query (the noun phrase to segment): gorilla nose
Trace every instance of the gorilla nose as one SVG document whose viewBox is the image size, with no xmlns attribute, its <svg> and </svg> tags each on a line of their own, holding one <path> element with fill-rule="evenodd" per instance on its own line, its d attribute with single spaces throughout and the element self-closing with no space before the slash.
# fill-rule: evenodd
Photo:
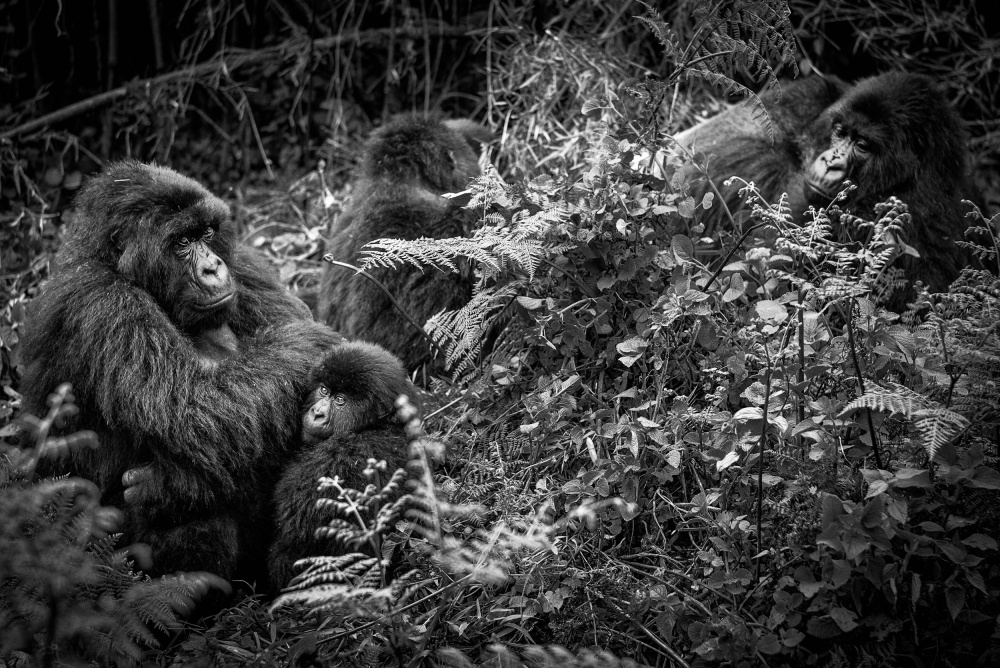
<svg viewBox="0 0 1000 668">
<path fill-rule="evenodd" d="M 217 256 L 212 256 L 202 260 L 201 264 L 201 268 L 203 275 L 210 274 L 215 274 L 221 264 L 221 259 Z"/>
<path fill-rule="evenodd" d="M 216 288 L 228 286 L 229 281 L 228 266 L 217 257 L 213 257 L 200 263 L 198 270 L 199 280 L 206 288 Z"/>
</svg>

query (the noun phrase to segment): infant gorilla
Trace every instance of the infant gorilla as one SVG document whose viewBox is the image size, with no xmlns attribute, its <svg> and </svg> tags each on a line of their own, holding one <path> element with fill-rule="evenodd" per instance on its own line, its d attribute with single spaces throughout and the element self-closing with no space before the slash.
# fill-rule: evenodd
<svg viewBox="0 0 1000 668">
<path fill-rule="evenodd" d="M 305 557 L 346 553 L 345 545 L 332 538 L 316 536 L 316 529 L 326 525 L 331 516 L 329 511 L 317 508 L 319 478 L 339 476 L 342 487 L 363 490 L 370 482 L 386 483 L 395 470 L 405 465 L 408 442 L 403 425 L 396 418 L 395 401 L 401 394 L 413 398 L 415 393 L 400 360 L 380 346 L 363 342 L 351 342 L 334 346 L 312 373 L 306 387 L 312 388 L 303 406 L 302 427 L 302 449 L 283 472 L 275 491 L 275 538 L 269 554 L 270 583 L 274 592 L 286 585 L 294 573 L 294 562 Z M 369 458 L 386 461 L 386 473 L 380 481 L 372 480 L 363 474 Z"/>
</svg>

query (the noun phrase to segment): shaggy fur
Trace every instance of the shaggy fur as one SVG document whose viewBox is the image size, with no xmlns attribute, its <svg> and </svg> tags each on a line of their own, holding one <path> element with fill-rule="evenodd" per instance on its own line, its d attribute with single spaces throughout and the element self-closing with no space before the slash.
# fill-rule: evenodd
<svg viewBox="0 0 1000 668">
<path fill-rule="evenodd" d="M 403 426 L 396 420 L 394 405 L 399 395 L 405 394 L 413 401 L 416 391 L 408 380 L 400 360 L 379 346 L 362 342 L 352 342 L 334 347 L 312 373 L 310 380 L 311 393 L 302 406 L 304 449 L 284 470 L 275 492 L 277 535 L 270 551 L 270 579 L 273 590 L 277 591 L 293 577 L 295 560 L 310 556 L 344 554 L 348 549 L 331 538 L 317 538 L 314 532 L 331 518 L 330 511 L 317 509 L 318 478 L 339 476 L 344 487 L 362 490 L 370 483 L 385 483 L 390 475 L 405 464 L 408 443 Z M 317 397 L 316 389 L 323 385 L 331 398 L 343 396 L 343 406 L 335 411 L 328 425 L 320 429 L 309 423 L 309 411 Z M 362 475 L 368 458 L 386 461 L 387 469 L 381 480 L 372 480 Z"/>
<path fill-rule="evenodd" d="M 921 254 L 921 259 L 906 256 L 898 260 L 911 280 L 921 279 L 937 290 L 944 290 L 970 260 L 954 241 L 963 238 L 965 207 L 961 199 L 982 200 L 971 178 L 964 127 L 959 116 L 928 77 L 892 71 L 863 80 L 850 87 L 839 81 L 811 77 L 784 85 L 781 100 L 771 93 L 761 97 L 774 121 L 775 143 L 770 146 L 763 128 L 749 120 L 749 111 L 743 106 L 733 108 L 675 137 L 681 144 L 714 156 L 708 167 L 732 212 L 740 206 L 739 183 L 727 188 L 723 183 L 732 174 L 754 182 L 767 201 L 774 204 L 783 192 L 788 192 L 791 211 L 800 220 L 808 205 L 827 206 L 830 200 L 805 191 L 804 182 L 816 158 L 830 146 L 832 126 L 840 123 L 851 138 L 864 137 L 870 145 L 870 156 L 847 176 L 859 189 L 841 206 L 859 216 L 871 218 L 875 204 L 894 195 L 907 204 L 912 218 L 906 241 Z M 725 215 L 717 205 L 713 221 L 721 225 Z"/>
<path fill-rule="evenodd" d="M 336 260 L 360 265 L 359 251 L 366 243 L 379 238 L 416 239 L 421 237 L 444 238 L 466 235 L 462 212 L 441 194 L 465 190 L 469 181 L 480 173 L 474 147 L 491 137 L 486 129 L 468 120 L 443 121 L 419 115 L 404 115 L 393 118 L 371 136 L 365 150 L 352 193 L 352 204 L 327 238 L 326 249 Z M 372 282 L 345 269 L 328 264 L 325 268 L 318 300 L 318 318 L 350 338 L 377 343 L 400 357 L 407 369 L 415 369 L 431 357 L 427 342 Z M 370 273 L 384 283 L 407 312 L 421 325 L 439 311 L 457 309 L 471 298 L 471 280 L 466 276 L 408 265 L 394 269 L 378 268 Z"/>
<path fill-rule="evenodd" d="M 103 503 L 125 507 L 122 474 L 151 463 L 151 477 L 133 490 L 139 495 L 128 507 L 125 542 L 140 541 L 152 545 L 155 573 L 204 569 L 228 578 L 245 572 L 237 567 L 241 558 L 263 550 L 270 512 L 266 507 L 268 492 L 298 435 L 298 406 L 305 379 L 317 356 L 342 338 L 312 320 L 303 303 L 288 294 L 264 260 L 249 249 L 238 245 L 228 207 L 196 182 L 164 167 L 126 161 L 110 165 L 87 183 L 77 198 L 78 215 L 56 257 L 52 277 L 30 309 L 24 352 L 25 375 L 21 386 L 27 411 L 44 415 L 47 395 L 61 382 L 71 382 L 80 412 L 73 429 L 93 429 L 100 438 L 100 449 L 79 454 L 73 462 L 75 472 L 94 480 L 103 489 Z M 190 272 L 175 250 L 177 238 L 214 230 L 207 246 L 226 264 L 237 296 L 227 309 L 202 317 L 179 298 Z M 201 351 L 203 331 L 228 323 L 237 351 L 215 351 L 209 361 Z"/>
</svg>

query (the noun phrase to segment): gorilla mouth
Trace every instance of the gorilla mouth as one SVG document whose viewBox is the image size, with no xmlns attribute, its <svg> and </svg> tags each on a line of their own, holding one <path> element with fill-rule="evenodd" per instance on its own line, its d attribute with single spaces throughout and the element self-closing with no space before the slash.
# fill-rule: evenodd
<svg viewBox="0 0 1000 668">
<path fill-rule="evenodd" d="M 198 302 L 192 305 L 192 308 L 198 311 L 212 311 L 220 308 L 231 302 L 235 295 L 235 291 L 231 291 L 214 300 L 206 302 Z"/>
<path fill-rule="evenodd" d="M 311 428 L 315 430 L 327 430 L 330 426 L 331 422 L 329 418 L 325 419 L 313 419 L 311 422 Z"/>
</svg>

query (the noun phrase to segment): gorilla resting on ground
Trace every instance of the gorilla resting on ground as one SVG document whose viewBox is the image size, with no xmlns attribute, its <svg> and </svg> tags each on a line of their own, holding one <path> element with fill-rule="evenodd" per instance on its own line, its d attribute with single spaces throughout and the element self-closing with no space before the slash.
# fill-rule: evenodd
<svg viewBox="0 0 1000 668">
<path fill-rule="evenodd" d="M 403 426 L 396 418 L 395 401 L 403 393 L 413 400 L 415 392 L 399 359 L 379 346 L 362 342 L 351 342 L 334 347 L 313 371 L 308 384 L 312 389 L 302 407 L 302 451 L 285 469 L 275 491 L 277 533 L 270 552 L 270 577 L 272 589 L 277 591 L 292 578 L 294 561 L 310 556 L 333 555 L 367 549 L 363 547 L 349 549 L 332 538 L 317 538 L 316 529 L 326 526 L 333 513 L 317 508 L 319 476 L 339 477 L 343 487 L 362 490 L 370 483 L 386 483 L 393 472 L 405 464 L 408 442 Z M 386 471 L 379 480 L 366 477 L 363 473 L 369 458 L 387 462 Z"/>
<path fill-rule="evenodd" d="M 809 205 L 828 206 L 847 178 L 858 188 L 842 206 L 862 218 L 872 218 L 874 205 L 894 195 L 907 204 L 912 217 L 906 240 L 922 257 L 905 256 L 901 263 L 910 279 L 922 279 L 934 290 L 944 290 L 967 263 L 967 256 L 954 242 L 963 238 L 967 208 L 961 199 L 980 199 L 971 177 L 963 122 L 938 89 L 924 76 L 892 71 L 848 86 L 839 80 L 812 77 L 785 84 L 780 101 L 773 92 L 761 96 L 774 124 L 775 140 L 771 146 L 765 130 L 744 105 L 736 106 L 676 136 L 681 146 L 713 156 L 708 163 L 709 172 L 732 212 L 740 206 L 739 182 L 727 187 L 722 183 L 733 174 L 754 182 L 767 202 L 775 203 L 783 191 L 788 193 L 791 212 L 799 221 Z M 711 219 L 718 225 L 728 224 L 721 206 L 717 204 Z"/>
<path fill-rule="evenodd" d="M 237 567 L 241 558 L 265 550 L 269 491 L 299 432 L 298 406 L 305 378 L 321 353 L 342 339 L 326 327 L 312 321 L 307 309 L 284 289 L 265 262 L 250 249 L 237 245 L 229 207 L 196 182 L 165 167 L 126 161 L 112 164 L 86 184 L 76 200 L 78 214 L 56 257 L 51 278 L 30 309 L 24 352 L 25 371 L 22 386 L 27 411 L 44 415 L 47 395 L 61 382 L 72 382 L 80 411 L 76 428 L 97 431 L 101 447 L 75 457 L 74 471 L 98 482 L 106 504 L 126 506 L 126 541 L 151 544 L 154 573 L 203 569 L 228 578 L 247 573 Z"/>
<path fill-rule="evenodd" d="M 468 120 L 441 121 L 431 117 L 408 114 L 397 116 L 373 133 L 362 156 L 350 206 L 327 240 L 326 247 L 335 260 L 360 265 L 359 251 L 365 244 L 379 238 L 416 239 L 420 237 L 443 238 L 466 235 L 461 212 L 443 193 L 462 191 L 479 172 L 477 147 L 491 137 L 486 129 Z M 377 343 L 400 357 L 408 370 L 418 367 L 431 356 L 428 344 L 374 283 L 343 268 L 328 264 L 324 269 L 317 309 L 320 319 L 349 338 Z M 445 273 L 433 268 L 407 265 L 393 269 L 376 267 L 370 273 L 385 285 L 405 310 L 421 325 L 437 312 L 461 308 L 471 298 L 471 281 L 463 275 Z"/>
</svg>

